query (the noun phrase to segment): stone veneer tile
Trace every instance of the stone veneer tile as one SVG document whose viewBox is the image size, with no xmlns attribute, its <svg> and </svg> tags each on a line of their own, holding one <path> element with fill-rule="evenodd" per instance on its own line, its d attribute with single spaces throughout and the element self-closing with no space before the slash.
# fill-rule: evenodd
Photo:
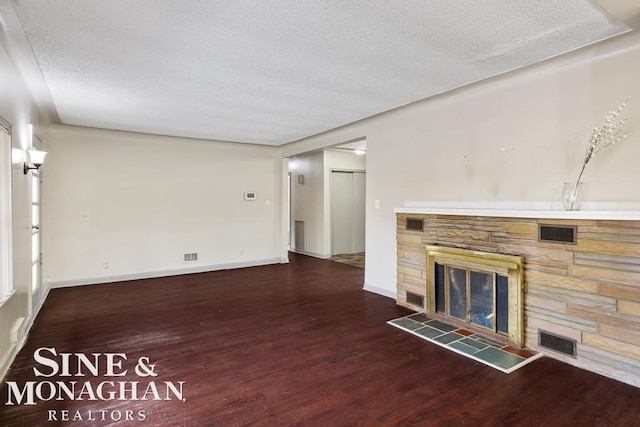
<svg viewBox="0 0 640 427">
<path fill-rule="evenodd" d="M 598 285 L 596 281 L 584 280 L 586 279 L 563 276 L 559 276 L 554 274 L 532 271 L 528 271 L 525 267 L 524 278 L 526 283 L 530 282 L 553 287 L 557 287 L 565 289 L 570 289 L 575 291 L 591 293 L 595 294 L 598 290 Z"/>
<path fill-rule="evenodd" d="M 584 333 L 583 336 L 583 343 L 591 346 L 612 352 L 636 359 L 640 359 L 640 346 L 626 343 L 597 335 L 596 334 Z"/>
<path fill-rule="evenodd" d="M 608 296 L 616 298 L 621 298 L 636 301 L 640 301 L 640 287 L 624 286 L 606 283 L 600 283 L 598 289 L 598 293 L 601 295 Z"/>
<path fill-rule="evenodd" d="M 408 267 L 407 266 L 399 265 L 397 268 L 399 274 L 403 274 L 407 276 L 420 277 L 421 277 L 422 273 L 420 269 Z"/>
<path fill-rule="evenodd" d="M 576 265 L 571 265 L 570 270 L 571 274 L 576 277 L 616 283 L 633 286 L 640 286 L 640 279 L 638 273 L 607 269 L 596 267 Z"/>
<path fill-rule="evenodd" d="M 576 246 L 576 250 L 582 252 L 589 252 L 614 255 L 637 257 L 640 253 L 640 244 L 634 243 L 617 242 L 611 241 L 591 240 L 579 239 L 579 240 Z"/>
<path fill-rule="evenodd" d="M 569 305 L 567 312 L 570 315 L 587 319 L 597 322 L 615 325 L 633 330 L 638 327 L 638 319 L 618 317 L 592 309 L 588 307 Z"/>
<path fill-rule="evenodd" d="M 618 311 L 623 314 L 636 316 L 640 318 L 640 303 L 620 300 L 618 303 Z"/>
<path fill-rule="evenodd" d="M 524 223 L 506 222 L 502 224 L 502 229 L 505 233 L 528 234 L 537 236 L 538 230 L 537 224 L 531 223 Z"/>
<path fill-rule="evenodd" d="M 600 334 L 604 336 L 626 342 L 632 344 L 640 346 L 640 330 L 634 331 L 622 328 L 619 328 L 605 324 L 601 324 L 599 330 Z"/>
<path fill-rule="evenodd" d="M 537 296 L 530 294 L 525 294 L 525 305 L 529 306 L 533 306 L 555 311 L 561 313 L 566 313 L 567 304 L 565 302 L 553 299 L 546 297 Z"/>
<path fill-rule="evenodd" d="M 573 262 L 574 254 L 563 249 L 540 248 L 526 244 L 500 244 L 499 247 L 503 253 L 514 253 L 524 255 L 527 259 L 530 258 L 539 259 L 567 264 Z"/>
</svg>

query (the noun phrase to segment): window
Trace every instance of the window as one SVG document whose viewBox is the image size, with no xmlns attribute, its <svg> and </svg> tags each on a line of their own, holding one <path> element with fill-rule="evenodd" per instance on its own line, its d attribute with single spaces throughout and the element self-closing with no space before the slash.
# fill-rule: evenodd
<svg viewBox="0 0 640 427">
<path fill-rule="evenodd" d="M 11 141 L 8 128 L 0 118 L 0 305 L 10 297 L 13 292 L 12 273 L 11 240 L 12 221 L 11 218 Z"/>
</svg>

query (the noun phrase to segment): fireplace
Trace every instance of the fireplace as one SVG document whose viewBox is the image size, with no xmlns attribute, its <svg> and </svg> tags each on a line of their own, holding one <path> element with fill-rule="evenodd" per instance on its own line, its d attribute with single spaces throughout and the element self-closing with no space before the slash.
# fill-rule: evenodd
<svg viewBox="0 0 640 427">
<path fill-rule="evenodd" d="M 396 300 L 399 305 L 433 318 L 470 331 L 496 335 L 494 341 L 539 352 L 549 357 L 640 387 L 640 224 L 640 203 L 635 211 L 566 211 L 532 210 L 531 206 L 508 210 L 499 204 L 481 210 L 477 206 L 431 207 L 426 202 L 418 207 L 397 208 L 397 277 Z M 482 323 L 483 316 L 488 319 L 492 313 L 478 305 L 453 312 L 463 319 L 448 316 L 441 299 L 447 304 L 446 294 L 439 293 L 441 300 L 438 308 L 435 287 L 428 293 L 427 284 L 435 286 L 436 256 L 440 258 L 438 269 L 459 268 L 465 272 L 455 272 L 458 282 L 475 270 L 468 264 L 458 264 L 462 255 L 467 263 L 487 265 L 489 260 L 517 265 L 521 256 L 520 275 L 507 265 L 493 278 L 499 289 L 507 276 L 508 290 L 509 332 L 505 335 L 499 302 L 491 318 L 496 324 Z M 549 229 L 571 229 L 571 238 L 565 238 L 563 233 L 547 238 Z M 518 257 L 495 258 L 494 254 L 510 254 Z M 473 323 L 471 313 L 479 314 Z M 495 301 L 502 301 L 498 294 Z"/>
<path fill-rule="evenodd" d="M 524 334 L 523 281 L 523 261 L 521 257 L 440 246 L 426 246 L 427 299 L 426 312 L 432 316 L 503 342 L 508 342 L 511 346 L 523 347 L 525 342 Z"/>
</svg>

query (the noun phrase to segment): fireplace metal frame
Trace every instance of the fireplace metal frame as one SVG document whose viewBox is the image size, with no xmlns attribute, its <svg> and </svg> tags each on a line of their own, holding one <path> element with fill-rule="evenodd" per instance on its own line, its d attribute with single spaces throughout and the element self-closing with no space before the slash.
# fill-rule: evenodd
<svg viewBox="0 0 640 427">
<path fill-rule="evenodd" d="M 509 318 L 508 341 L 510 345 L 520 348 L 524 347 L 525 339 L 524 293 L 523 258 L 518 256 L 490 253 L 466 249 L 428 245 L 426 245 L 426 270 L 427 276 L 426 287 L 427 303 L 425 308 L 427 314 L 441 316 L 436 312 L 435 277 L 435 263 L 447 266 L 462 268 L 471 268 L 478 271 L 485 271 L 491 273 L 497 272 L 507 276 L 509 292 L 508 306 L 509 312 Z"/>
</svg>

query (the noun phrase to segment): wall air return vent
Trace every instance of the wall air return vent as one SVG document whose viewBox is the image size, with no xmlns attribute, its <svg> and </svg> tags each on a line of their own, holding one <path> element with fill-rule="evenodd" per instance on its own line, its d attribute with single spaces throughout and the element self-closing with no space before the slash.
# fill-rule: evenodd
<svg viewBox="0 0 640 427">
<path fill-rule="evenodd" d="M 561 243 L 576 244 L 576 227 L 574 226 L 541 225 L 539 225 L 539 241 L 544 242 Z"/>
<path fill-rule="evenodd" d="M 564 354 L 569 356 L 576 357 L 576 341 L 571 339 L 552 334 L 544 331 L 539 331 L 539 346 Z"/>
<path fill-rule="evenodd" d="M 424 297 L 421 295 L 417 294 L 407 291 L 406 294 L 406 302 L 409 304 L 423 308 L 424 308 Z"/>
<path fill-rule="evenodd" d="M 409 230 L 423 231 L 424 227 L 424 220 L 422 219 L 411 218 L 407 218 L 406 223 L 406 229 Z"/>
</svg>

